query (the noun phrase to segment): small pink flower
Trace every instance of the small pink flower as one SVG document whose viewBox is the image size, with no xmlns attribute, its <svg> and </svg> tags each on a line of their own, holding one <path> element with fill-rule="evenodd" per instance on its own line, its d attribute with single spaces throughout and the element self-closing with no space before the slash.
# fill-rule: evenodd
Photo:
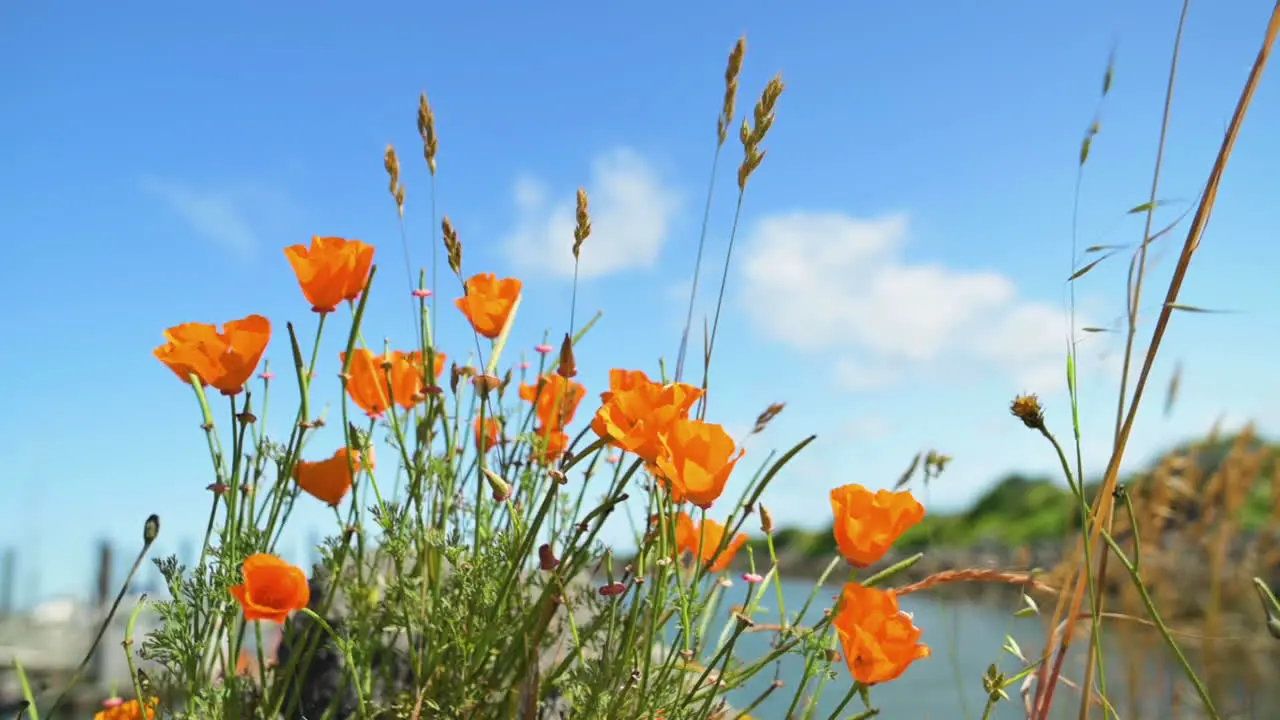
<svg viewBox="0 0 1280 720">
<path fill-rule="evenodd" d="M 101 704 L 103 708 L 109 709 L 117 707 L 124 704 L 124 699 L 117 696 L 114 696 L 109 698 L 104 699 Z"/>
<path fill-rule="evenodd" d="M 760 574 L 748 572 L 743 575 L 742 578 L 744 581 L 750 584 L 756 584 L 762 582 L 764 578 Z"/>
<path fill-rule="evenodd" d="M 551 345 L 547 344 L 540 344 L 535 347 L 535 351 L 540 354 L 545 355 L 551 353 L 554 349 Z"/>
<path fill-rule="evenodd" d="M 268 381 L 275 378 L 275 373 L 269 372 L 263 372 L 258 375 L 259 379 L 266 381 Z"/>
<path fill-rule="evenodd" d="M 601 586 L 598 590 L 599 594 L 605 597 L 611 597 L 619 595 L 626 591 L 626 585 L 621 582 L 614 582 Z"/>
<path fill-rule="evenodd" d="M 206 490 L 213 492 L 217 495 L 222 495 L 229 491 L 229 487 L 225 484 L 218 481 L 207 486 Z"/>
<path fill-rule="evenodd" d="M 526 361 L 521 361 L 518 366 L 520 370 L 527 370 L 531 367 L 530 363 Z"/>
<path fill-rule="evenodd" d="M 621 458 L 617 455 L 609 454 L 606 459 L 608 463 L 613 464 L 617 464 Z"/>
<path fill-rule="evenodd" d="M 431 297 L 434 293 L 429 289 L 421 289 L 414 289 L 412 292 L 413 297 L 423 299 Z"/>
</svg>

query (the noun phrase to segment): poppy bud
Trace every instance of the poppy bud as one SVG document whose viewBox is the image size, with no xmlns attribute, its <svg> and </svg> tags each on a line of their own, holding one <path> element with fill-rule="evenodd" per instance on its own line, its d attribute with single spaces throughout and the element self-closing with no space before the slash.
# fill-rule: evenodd
<svg viewBox="0 0 1280 720">
<path fill-rule="evenodd" d="M 760 518 L 760 522 L 761 530 L 767 534 L 771 534 L 774 528 L 774 523 L 773 518 L 770 512 L 763 504 L 759 504 Z"/>
<path fill-rule="evenodd" d="M 501 477 L 489 469 L 484 468 L 483 473 L 491 488 L 493 499 L 497 502 L 503 502 L 510 498 L 512 491 L 511 485 Z"/>
<path fill-rule="evenodd" d="M 573 345 L 571 336 L 566 332 L 561 347 L 559 365 L 557 369 L 557 374 L 567 380 L 572 378 L 577 375 L 576 363 L 573 352 Z"/>
<path fill-rule="evenodd" d="M 159 516 L 155 514 L 151 514 L 147 519 L 144 526 L 144 543 L 150 545 L 158 536 L 160 529 L 160 520 Z"/>
</svg>

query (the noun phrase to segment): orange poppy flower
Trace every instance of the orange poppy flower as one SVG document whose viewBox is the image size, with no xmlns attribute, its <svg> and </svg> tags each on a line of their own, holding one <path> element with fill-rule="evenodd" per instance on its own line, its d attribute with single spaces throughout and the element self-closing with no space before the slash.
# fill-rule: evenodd
<svg viewBox="0 0 1280 720">
<path fill-rule="evenodd" d="M 540 428 L 536 432 L 541 446 L 535 449 L 535 460 L 546 465 L 553 464 L 561 458 L 568 446 L 570 439 L 567 433 L 559 429 Z"/>
<path fill-rule="evenodd" d="M 156 707 L 159 703 L 159 699 L 152 697 L 145 710 L 137 699 L 127 701 L 100 711 L 94 715 L 94 720 L 144 720 L 151 720 L 156 717 Z"/>
<path fill-rule="evenodd" d="M 571 422 L 579 405 L 586 393 L 585 386 L 554 373 L 548 373 L 541 377 L 537 384 L 520 383 L 519 394 L 521 399 L 535 404 L 535 413 L 540 425 L 545 428 L 562 429 Z"/>
<path fill-rule="evenodd" d="M 495 418 L 484 418 L 483 429 L 482 428 L 481 419 L 477 417 L 474 426 L 475 445 L 479 452 L 484 453 L 499 443 L 502 426 L 500 421 Z"/>
<path fill-rule="evenodd" d="M 854 679 L 867 686 L 896 679 L 916 660 L 930 657 L 931 651 L 929 647 L 918 642 L 922 633 L 921 629 L 914 626 L 912 616 L 900 610 L 896 593 L 863 586 L 857 583 L 849 583 L 844 586 L 833 623 L 843 648 L 847 664 Z"/>
<path fill-rule="evenodd" d="M 840 554 L 854 567 L 867 567 L 881 560 L 896 540 L 907 530 L 921 521 L 925 514 L 925 509 L 909 491 L 895 492 L 883 489 L 873 492 L 858 484 L 850 484 L 831 490 L 830 497 L 834 517 L 833 532 Z"/>
<path fill-rule="evenodd" d="M 643 371 L 628 371 L 615 369 L 610 371 L 610 390 L 601 394 L 602 406 L 595 415 L 591 427 L 596 434 L 620 449 L 634 453 L 652 467 L 663 450 L 659 435 L 677 419 L 687 418 L 691 408 L 702 395 L 702 390 L 685 383 L 663 384 L 651 381 Z"/>
<path fill-rule="evenodd" d="M 676 503 L 687 501 L 706 509 L 722 494 L 731 473 L 745 451 L 737 448 L 733 440 L 721 425 L 686 419 L 676 419 L 660 436 L 662 451 L 654 462 Z"/>
<path fill-rule="evenodd" d="M 353 483 L 352 464 L 356 473 L 367 467 L 372 469 L 374 465 L 371 452 L 366 465 L 361 463 L 363 459 L 359 452 L 355 452 L 354 463 L 349 462 L 347 447 L 341 447 L 330 458 L 316 462 L 298 461 L 295 466 L 293 476 L 298 485 L 303 491 L 328 504 L 336 507 L 348 493 Z"/>
<path fill-rule="evenodd" d="M 242 319 L 226 323 L 220 333 L 216 325 L 201 323 L 188 323 L 169 328 L 164 333 L 166 343 L 153 350 L 153 355 L 168 367 L 182 380 L 189 383 L 191 374 L 196 375 L 203 385 L 211 385 L 226 395 L 234 395 L 240 392 L 256 370 L 269 343 L 271 335 L 271 325 L 268 319 L 259 315 L 251 315 Z"/>
<path fill-rule="evenodd" d="M 395 358 L 376 354 L 367 348 L 358 348 L 354 350 L 348 365 L 346 352 L 339 352 L 340 361 L 347 367 L 346 388 L 349 397 L 370 417 L 379 417 L 391 406 L 391 396 L 387 382 L 387 371 L 383 366 L 387 361 L 392 363 L 391 376 L 396 377 Z"/>
<path fill-rule="evenodd" d="M 262 620 L 283 623 L 290 613 L 306 608 L 310 601 L 310 590 L 305 572 L 274 555 L 258 553 L 249 557 L 243 563 L 243 583 L 230 588 L 230 592 L 241 605 L 247 621 Z"/>
<path fill-rule="evenodd" d="M 699 526 L 686 512 L 681 512 L 676 515 L 675 535 L 678 553 L 690 552 L 702 562 L 710 573 L 719 573 L 728 568 L 739 549 L 745 544 L 748 538 L 746 534 L 739 533 L 726 543 L 724 548 L 720 549 L 726 530 L 724 525 L 706 518 Z"/>
<path fill-rule="evenodd" d="M 395 402 L 406 409 L 411 408 L 425 399 L 427 377 L 424 372 L 424 353 L 419 350 L 406 353 L 396 351 L 395 355 L 404 362 L 394 362 L 392 379 Z M 447 358 L 445 354 L 436 350 L 433 354 L 434 366 L 430 379 L 433 385 L 443 372 Z"/>
<path fill-rule="evenodd" d="M 371 269 L 375 248 L 358 240 L 348 240 L 336 237 L 322 237 L 314 236 L 309 247 L 299 244 L 286 248 L 285 253 L 293 269 L 305 297 L 312 305 L 313 311 L 321 313 L 333 312 L 341 301 L 355 301 L 364 289 Z"/>
<path fill-rule="evenodd" d="M 465 284 L 465 295 L 455 301 L 457 306 L 468 319 L 476 332 L 489 339 L 497 338 L 507 324 L 511 314 L 521 294 L 522 282 L 515 278 L 498 279 L 493 273 L 480 273 L 468 279 Z"/>
</svg>

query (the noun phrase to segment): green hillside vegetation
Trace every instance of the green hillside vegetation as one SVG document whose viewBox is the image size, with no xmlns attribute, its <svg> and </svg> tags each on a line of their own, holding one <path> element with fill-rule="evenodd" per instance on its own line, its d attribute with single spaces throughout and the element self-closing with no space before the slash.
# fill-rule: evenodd
<svg viewBox="0 0 1280 720">
<path fill-rule="evenodd" d="M 932 513 L 902 536 L 895 546 L 904 551 L 918 551 L 928 546 L 966 547 L 985 542 L 992 542 L 1013 548 L 1042 542 L 1062 540 L 1079 528 L 1080 518 L 1075 499 L 1061 477 L 1031 476 L 1015 473 L 1002 478 L 966 510 L 952 513 Z M 1152 482 L 1151 474 L 1166 457 L 1194 452 L 1204 473 L 1211 474 L 1221 465 L 1239 435 L 1180 444 L 1160 457 L 1145 470 L 1125 478 L 1124 482 L 1139 503 Z M 1269 519 L 1274 502 L 1272 486 L 1279 446 L 1256 438 L 1252 442 L 1270 448 L 1270 456 L 1255 480 L 1252 493 L 1242 513 L 1241 522 L 1245 530 L 1257 529 Z M 836 550 L 830 527 L 820 531 L 787 528 L 776 532 L 774 538 L 777 551 L 807 556 L 828 556 Z M 1085 484 L 1085 496 L 1092 501 L 1100 482 L 1096 480 Z M 945 476 L 936 482 L 947 482 Z"/>
</svg>

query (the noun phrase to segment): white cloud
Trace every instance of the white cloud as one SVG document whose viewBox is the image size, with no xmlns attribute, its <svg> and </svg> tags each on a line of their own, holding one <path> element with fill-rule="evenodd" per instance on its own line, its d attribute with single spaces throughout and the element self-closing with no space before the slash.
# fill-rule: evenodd
<svg viewBox="0 0 1280 720">
<path fill-rule="evenodd" d="M 591 182 L 585 186 L 589 194 L 592 232 L 581 250 L 580 277 L 597 277 L 631 269 L 652 267 L 657 263 L 679 204 L 676 193 L 663 184 L 656 170 L 636 152 L 620 147 L 597 158 L 592 163 Z M 562 200 L 552 200 L 547 187 L 536 179 L 525 177 L 517 181 L 514 194 L 518 215 L 516 228 L 506 240 L 507 248 L 522 266 L 561 276 L 572 276 L 574 267 L 571 250 L 575 220 L 575 199 L 572 191 L 564 192 Z"/>
<path fill-rule="evenodd" d="M 200 188 L 168 179 L 148 178 L 143 180 L 143 188 L 166 204 L 170 210 L 184 220 L 195 234 L 243 257 L 251 256 L 258 247 L 259 232 L 273 232 L 293 206 L 288 197 L 279 190 L 257 183 L 242 183 L 229 186 Z"/>
<path fill-rule="evenodd" d="M 994 371 L 1012 377 L 1026 391 L 1050 392 L 1063 384 L 1068 314 L 1053 305 L 1020 297 L 1014 281 L 998 272 L 952 268 L 932 263 L 910 263 L 901 255 L 908 233 L 908 219 L 900 213 L 865 220 L 838 213 L 795 213 L 764 218 L 749 231 L 743 250 L 747 306 L 759 328 L 773 339 L 804 350 L 829 352 L 836 359 L 835 380 L 848 389 L 867 390 L 925 375 Z"/>
</svg>

